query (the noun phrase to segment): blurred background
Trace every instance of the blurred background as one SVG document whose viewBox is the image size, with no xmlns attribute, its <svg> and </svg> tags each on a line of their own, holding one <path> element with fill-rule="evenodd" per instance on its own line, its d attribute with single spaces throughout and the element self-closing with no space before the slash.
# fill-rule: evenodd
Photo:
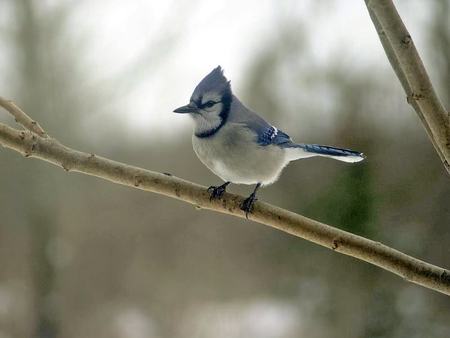
<svg viewBox="0 0 450 338">
<path fill-rule="evenodd" d="M 301 142 L 329 144 L 363 151 L 369 158 L 356 166 L 320 158 L 291 163 L 277 183 L 260 191 L 260 199 L 383 243 L 440 266 L 450 268 L 450 182 L 414 110 L 407 104 L 404 93 L 387 60 L 363 1 L 326 0 L 280 1 L 275 0 L 227 1 L 183 0 L 174 1 L 0 0 L 0 95 L 14 100 L 53 136 L 69 146 L 156 171 L 166 172 L 207 186 L 221 182 L 195 157 L 190 142 L 192 124 L 188 117 L 170 113 L 175 108 L 187 102 L 196 84 L 214 67 L 221 64 L 236 93 L 244 103 Z M 27 159 L 3 147 L 0 151 L 0 338 L 32 337 L 141 338 L 224 337 L 228 338 L 423 337 L 450 337 L 450 298 L 404 281 L 393 274 L 259 224 L 207 211 L 199 211 L 186 203 L 61 170 L 42 161 Z M 444 105 L 450 108 L 450 1 L 399 0 L 395 3 L 416 44 Z M 233 186 L 230 191 L 248 195 L 249 187 Z M 0 121 L 13 125 L 12 119 L 3 110 Z"/>
</svg>

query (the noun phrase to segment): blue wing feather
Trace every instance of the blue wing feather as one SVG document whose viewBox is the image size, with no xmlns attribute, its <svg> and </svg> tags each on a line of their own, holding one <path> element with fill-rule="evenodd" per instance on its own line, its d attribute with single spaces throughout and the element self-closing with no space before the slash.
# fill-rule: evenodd
<svg viewBox="0 0 450 338">
<path fill-rule="evenodd" d="M 269 124 L 261 117 L 252 111 L 248 109 L 233 95 L 231 115 L 229 117 L 229 121 L 246 127 L 255 133 L 255 141 L 258 145 L 263 146 L 275 145 L 281 148 L 300 148 L 307 152 L 314 154 L 334 156 L 336 158 L 340 157 L 344 158 L 349 157 L 358 157 L 365 158 L 364 154 L 356 151 L 334 147 L 314 144 L 298 144 L 293 142 L 289 135 Z"/>
<path fill-rule="evenodd" d="M 257 143 L 262 146 L 276 145 L 282 148 L 301 148 L 308 152 L 317 154 L 334 156 L 339 157 L 343 157 L 354 156 L 358 157 L 365 158 L 364 154 L 357 151 L 329 146 L 314 144 L 298 144 L 294 143 L 288 135 L 282 131 L 274 127 L 269 125 L 261 131 L 258 135 Z"/>
<path fill-rule="evenodd" d="M 288 144 L 292 144 L 292 140 L 290 139 L 289 135 L 267 123 L 264 119 L 254 112 L 245 107 L 239 100 L 237 97 L 233 96 L 230 112 L 229 121 L 233 123 L 237 123 L 244 126 L 252 131 L 257 135 L 255 141 L 259 146 L 277 145 L 281 147 L 287 146 Z"/>
<path fill-rule="evenodd" d="M 364 158 L 365 157 L 362 153 L 352 150 L 334 147 L 315 144 L 298 144 L 294 143 L 288 135 L 282 131 L 272 126 L 268 125 L 263 128 L 255 129 L 254 127 L 253 129 L 257 134 L 257 143 L 262 146 L 276 145 L 282 148 L 300 148 L 304 149 L 304 151 L 317 154 L 335 156 L 340 157 L 355 156 Z M 259 133 L 257 132 L 259 129 Z"/>
<path fill-rule="evenodd" d="M 257 143 L 262 146 L 273 145 L 277 145 L 281 146 L 287 143 L 291 143 L 292 142 L 290 138 L 287 134 L 280 130 L 272 126 L 269 126 L 264 129 L 258 135 Z"/>
</svg>

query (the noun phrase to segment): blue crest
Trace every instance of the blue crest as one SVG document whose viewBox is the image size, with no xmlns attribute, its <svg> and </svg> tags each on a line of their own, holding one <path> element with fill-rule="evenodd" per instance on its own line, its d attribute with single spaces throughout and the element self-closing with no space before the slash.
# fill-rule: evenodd
<svg viewBox="0 0 450 338">
<path fill-rule="evenodd" d="M 204 78 L 200 82 L 195 89 L 192 95 L 193 98 L 197 99 L 205 93 L 210 92 L 218 93 L 222 96 L 227 96 L 231 97 L 231 88 L 230 83 L 223 74 L 223 71 L 220 65 L 214 69 Z"/>
</svg>

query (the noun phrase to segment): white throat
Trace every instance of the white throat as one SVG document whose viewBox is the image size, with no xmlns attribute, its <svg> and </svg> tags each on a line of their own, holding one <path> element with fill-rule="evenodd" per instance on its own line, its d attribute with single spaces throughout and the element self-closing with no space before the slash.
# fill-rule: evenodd
<svg viewBox="0 0 450 338">
<path fill-rule="evenodd" d="M 209 114 L 207 118 L 206 118 L 201 114 L 194 114 L 190 115 L 193 117 L 195 123 L 194 130 L 195 134 L 200 134 L 209 132 L 220 126 L 222 119 L 218 114 Z"/>
</svg>

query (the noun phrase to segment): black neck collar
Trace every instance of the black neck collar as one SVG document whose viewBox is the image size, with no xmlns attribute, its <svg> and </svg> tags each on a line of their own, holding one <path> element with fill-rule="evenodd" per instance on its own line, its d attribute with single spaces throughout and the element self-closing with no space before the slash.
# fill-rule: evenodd
<svg viewBox="0 0 450 338">
<path fill-rule="evenodd" d="M 231 94 L 229 95 L 225 95 L 222 99 L 223 108 L 219 115 L 221 117 L 221 121 L 219 125 L 213 128 L 200 133 L 195 133 L 195 136 L 199 138 L 207 138 L 212 136 L 215 134 L 223 127 L 227 120 L 230 112 L 230 110 L 232 98 Z"/>
</svg>

